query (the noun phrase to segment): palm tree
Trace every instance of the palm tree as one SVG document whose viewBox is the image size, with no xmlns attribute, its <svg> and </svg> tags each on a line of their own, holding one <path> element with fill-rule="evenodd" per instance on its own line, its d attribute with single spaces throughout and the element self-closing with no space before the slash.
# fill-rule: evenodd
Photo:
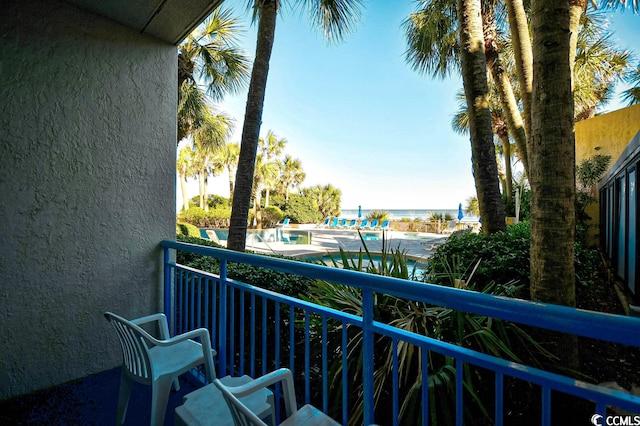
<svg viewBox="0 0 640 426">
<path fill-rule="evenodd" d="M 512 174 L 511 159 L 513 151 L 511 145 L 507 124 L 499 102 L 498 103 L 495 85 L 491 85 L 489 99 L 493 132 L 502 143 L 501 148 L 496 145 L 496 155 L 501 154 L 504 158 L 504 173 L 501 173 L 499 159 L 500 158 L 496 158 L 500 179 L 503 183 L 503 193 L 510 201 L 512 198 Z M 468 134 L 469 130 L 469 118 L 466 101 L 464 94 L 460 92 L 459 95 L 460 103 L 458 112 L 453 116 L 452 123 L 452 128 L 456 133 L 463 134 Z"/>
<path fill-rule="evenodd" d="M 178 62 L 178 142 L 193 131 L 202 121 L 205 113 L 206 105 L 203 92 L 197 85 L 196 78 L 201 79 L 207 85 L 206 94 L 214 100 L 220 100 L 226 93 L 236 93 L 245 86 L 249 75 L 249 59 L 241 53 L 236 46 L 240 28 L 236 19 L 232 17 L 230 11 L 217 8 L 195 31 L 191 33 L 179 47 Z"/>
<path fill-rule="evenodd" d="M 249 86 L 241 142 L 241 148 L 237 173 L 227 247 L 233 250 L 244 251 L 248 216 L 251 198 L 254 171 L 256 159 L 269 65 L 276 27 L 276 18 L 281 0 L 253 0 L 254 20 L 258 19 L 258 26 L 256 52 Z M 296 3 L 308 8 L 311 19 L 315 26 L 321 28 L 328 39 L 339 40 L 350 30 L 359 17 L 362 0 L 326 0 L 315 2 L 296 0 Z"/>
<path fill-rule="evenodd" d="M 266 138 L 259 138 L 259 149 L 265 158 L 266 163 L 272 162 L 274 158 L 280 155 L 287 144 L 287 140 L 284 138 L 278 138 L 271 129 L 267 133 Z M 265 197 L 265 207 L 269 207 L 269 198 L 271 186 L 275 181 L 273 182 L 267 182 L 265 188 L 266 192 Z"/>
<path fill-rule="evenodd" d="M 628 102 L 628 106 L 640 103 L 640 64 L 638 67 L 631 71 L 625 80 L 633 86 L 623 92 L 623 101 Z"/>
<path fill-rule="evenodd" d="M 315 200 L 322 217 L 338 216 L 340 214 L 341 196 L 341 191 L 329 184 L 323 186 L 317 185 L 309 188 L 305 188 L 302 190 L 303 196 L 310 198 Z"/>
<path fill-rule="evenodd" d="M 518 147 L 519 157 L 525 170 L 528 171 L 527 136 L 523 120 L 512 85 L 508 69 L 502 58 L 504 49 L 502 49 L 497 46 L 506 44 L 504 40 L 500 40 L 495 14 L 496 4 L 495 0 L 483 3 L 483 9 L 482 13 L 487 65 L 492 77 L 492 81 L 501 104 L 501 120 L 505 125 L 507 130 L 513 137 Z M 508 133 L 506 137 L 508 140 Z"/>
<path fill-rule="evenodd" d="M 254 176 L 253 188 L 254 192 L 253 196 L 254 200 L 255 222 L 257 229 L 261 229 L 262 225 L 261 208 L 262 191 L 272 182 L 276 179 L 279 173 L 278 163 L 274 162 L 267 162 L 265 156 L 261 153 L 257 154 Z"/>
<path fill-rule="evenodd" d="M 529 178 L 532 190 L 531 209 L 531 278 L 530 291 L 533 300 L 570 306 L 575 306 L 575 276 L 574 253 L 575 217 L 575 148 L 571 58 L 570 24 L 571 18 L 569 2 L 559 2 L 555 0 L 538 0 L 533 2 L 532 21 L 534 68 L 532 115 L 532 140 L 530 156 L 530 173 Z M 572 367 L 577 364 L 577 351 L 571 350 L 578 346 L 565 341 L 554 353 L 560 357 L 562 365 Z"/>
<path fill-rule="evenodd" d="M 193 171 L 193 164 L 195 153 L 190 145 L 180 149 L 178 159 L 176 165 L 181 187 L 181 191 L 183 203 L 183 210 L 189 209 L 189 201 L 187 191 L 187 179 L 194 174 Z"/>
<path fill-rule="evenodd" d="M 289 195 L 292 189 L 301 184 L 306 177 L 299 159 L 293 159 L 290 155 L 286 155 L 282 162 L 282 173 L 280 177 L 280 183 L 283 188 L 284 186 L 285 200 L 289 201 Z"/>
<path fill-rule="evenodd" d="M 613 91 L 615 83 L 629 73 L 629 61 L 632 55 L 629 51 L 616 47 L 612 40 L 613 33 L 606 29 L 606 19 L 603 13 L 593 12 L 582 16 L 580 29 L 577 40 L 577 48 L 573 73 L 575 112 L 576 121 L 584 120 L 595 115 L 596 108 L 607 102 Z"/>
<path fill-rule="evenodd" d="M 230 203 L 231 203 L 233 195 L 234 190 L 235 176 L 236 173 L 240 148 L 239 144 L 235 143 L 226 143 L 222 149 L 218 152 L 219 160 L 223 166 L 227 169 L 229 177 Z"/>
<path fill-rule="evenodd" d="M 208 192 L 208 176 L 211 174 L 215 175 L 221 171 L 222 165 L 218 162 L 214 162 L 218 151 L 222 149 L 233 128 L 233 120 L 228 116 L 222 113 L 215 115 L 208 113 L 204 118 L 200 126 L 193 131 L 193 142 L 196 154 L 198 169 L 200 196 L 200 207 L 208 211 L 208 200 L 206 199 Z"/>
<path fill-rule="evenodd" d="M 500 193 L 493 141 L 493 135 L 488 97 L 489 92 L 486 69 L 486 60 L 484 46 L 484 39 L 480 0 L 458 0 L 457 6 L 462 74 L 469 118 L 469 126 L 471 141 L 474 176 L 480 210 L 480 214 L 483 219 L 483 232 L 489 234 L 506 230 L 505 213 Z"/>
<path fill-rule="evenodd" d="M 488 91 L 486 72 L 487 63 L 484 48 L 484 35 L 479 0 L 456 2 L 449 0 L 434 0 L 425 3 L 421 10 L 412 14 L 404 23 L 408 46 L 405 56 L 413 68 L 421 72 L 427 72 L 444 77 L 454 69 L 461 69 L 470 118 L 470 130 L 474 176 L 483 223 L 483 231 L 490 233 L 505 229 L 504 210 L 501 200 L 491 127 L 491 118 L 487 101 Z M 455 37 L 459 33 L 460 43 Z M 461 63 L 461 68 L 457 68 L 457 63 Z"/>
<path fill-rule="evenodd" d="M 523 116 L 525 128 L 526 140 L 525 146 L 518 146 L 519 156 L 527 174 L 529 166 L 528 155 L 530 151 L 531 137 L 531 109 L 533 85 L 533 54 L 529 29 L 529 25 L 526 12 L 524 7 L 523 0 L 506 0 L 508 19 L 514 55 L 514 59 L 521 97 L 523 109 Z"/>
<path fill-rule="evenodd" d="M 636 13 L 638 13 L 640 9 L 640 0 L 602 0 L 601 5 L 606 8 L 610 8 L 617 9 L 619 6 L 621 9 L 625 9 L 628 7 L 632 9 Z"/>
<path fill-rule="evenodd" d="M 465 211 L 466 214 L 472 214 L 478 216 L 479 216 L 479 210 L 477 197 L 473 196 L 468 198 L 467 198 L 466 202 Z"/>
</svg>

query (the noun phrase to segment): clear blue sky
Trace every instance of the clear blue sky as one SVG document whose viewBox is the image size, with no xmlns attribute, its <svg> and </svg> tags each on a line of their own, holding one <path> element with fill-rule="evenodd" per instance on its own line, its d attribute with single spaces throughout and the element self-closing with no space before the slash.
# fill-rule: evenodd
<svg viewBox="0 0 640 426">
<path fill-rule="evenodd" d="M 363 209 L 454 209 L 468 198 L 475 195 L 469 138 L 453 133 L 450 125 L 453 114 L 459 109 L 456 94 L 463 86 L 458 76 L 442 80 L 418 74 L 407 65 L 404 58 L 406 46 L 401 23 L 415 9 L 416 1 L 368 1 L 356 31 L 339 44 L 328 45 L 320 33 L 312 28 L 306 16 L 286 6 L 279 16 L 268 80 L 261 135 L 270 130 L 289 141 L 285 152 L 300 160 L 307 176 L 302 186 L 331 184 L 342 191 L 342 209 L 353 209 L 361 205 Z M 640 15 L 610 11 L 612 27 L 623 46 L 640 51 Z M 235 96 L 229 96 L 215 107 L 236 118 L 236 131 L 231 141 L 240 142 L 246 97 L 246 91 Z M 242 18 L 246 27 L 241 46 L 251 58 L 255 53 L 255 26 L 251 26 L 244 8 L 245 0 L 227 0 L 223 6 L 233 8 Z M 228 196 L 228 178 L 226 173 L 211 180 L 213 192 Z M 618 109 L 622 105 L 612 102 L 606 110 Z"/>
</svg>

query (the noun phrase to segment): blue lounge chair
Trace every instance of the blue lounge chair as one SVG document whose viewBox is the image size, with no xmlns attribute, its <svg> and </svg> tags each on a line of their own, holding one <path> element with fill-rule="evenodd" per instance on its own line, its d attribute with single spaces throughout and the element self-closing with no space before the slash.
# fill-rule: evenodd
<svg viewBox="0 0 640 426">
<path fill-rule="evenodd" d="M 282 223 L 282 227 L 285 227 L 289 225 L 290 220 L 289 218 L 285 218 Z"/>
<path fill-rule="evenodd" d="M 338 218 L 333 218 L 330 223 L 329 226 L 329 228 L 336 228 L 338 224 Z"/>
<path fill-rule="evenodd" d="M 328 226 L 331 219 L 332 218 L 328 217 L 323 221 L 324 222 L 316 227 L 320 228 L 326 228 Z"/>
<path fill-rule="evenodd" d="M 389 229 L 389 220 L 384 220 L 380 226 L 376 226 L 376 229 L 382 230 Z"/>
<path fill-rule="evenodd" d="M 368 219 L 364 219 L 358 227 L 360 229 L 368 229 L 370 227 Z"/>
<path fill-rule="evenodd" d="M 344 228 L 346 227 L 346 223 L 347 219 L 344 218 L 340 220 L 338 225 L 336 226 L 340 228 Z"/>
<path fill-rule="evenodd" d="M 357 221 L 356 219 L 352 219 L 346 227 L 348 229 L 353 229 L 355 226 Z"/>
<path fill-rule="evenodd" d="M 376 229 L 378 226 L 379 221 L 378 219 L 374 219 L 371 223 L 368 228 L 372 229 Z"/>
</svg>

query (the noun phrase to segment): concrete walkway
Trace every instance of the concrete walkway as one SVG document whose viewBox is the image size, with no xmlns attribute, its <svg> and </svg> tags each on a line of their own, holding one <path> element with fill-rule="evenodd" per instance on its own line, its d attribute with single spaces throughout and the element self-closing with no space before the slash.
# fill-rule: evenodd
<svg viewBox="0 0 640 426">
<path fill-rule="evenodd" d="M 285 228 L 283 231 L 286 236 L 289 231 L 294 235 L 307 234 L 311 240 L 311 244 L 298 244 L 279 241 L 275 242 L 248 241 L 246 246 L 247 250 L 264 253 L 272 253 L 295 257 L 315 254 L 320 255 L 339 252 L 340 248 L 349 252 L 356 252 L 364 250 L 360 236 L 356 230 L 322 229 L 291 229 Z M 384 231 L 386 243 L 389 250 L 394 250 L 398 247 L 405 252 L 409 257 L 417 259 L 425 259 L 429 257 L 437 245 L 446 241 L 447 235 L 427 233 L 408 233 L 388 230 Z M 367 247 L 370 252 L 380 252 L 382 248 L 382 231 L 361 230 L 362 235 L 365 239 Z"/>
</svg>

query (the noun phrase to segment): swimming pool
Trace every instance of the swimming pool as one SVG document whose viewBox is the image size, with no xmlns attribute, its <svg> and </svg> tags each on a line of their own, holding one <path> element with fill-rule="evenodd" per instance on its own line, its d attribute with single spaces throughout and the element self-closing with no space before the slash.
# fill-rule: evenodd
<svg viewBox="0 0 640 426">
<path fill-rule="evenodd" d="M 335 262 L 336 266 L 342 268 L 343 264 L 340 253 L 329 253 L 325 255 L 308 255 L 297 257 L 304 260 L 309 260 L 321 262 L 327 266 L 333 267 Z M 425 273 L 428 262 L 426 259 L 414 257 L 415 256 L 405 256 L 407 260 L 407 264 L 410 277 L 412 274 L 417 278 L 421 278 L 424 273 Z M 378 253 L 371 254 L 371 260 L 377 267 L 382 261 L 382 255 Z M 347 254 L 350 264 L 352 260 L 357 263 L 359 254 L 354 252 L 348 252 Z M 366 254 L 363 254 L 363 272 L 370 263 L 369 258 Z M 390 260 L 388 262 L 389 265 Z"/>
<path fill-rule="evenodd" d="M 285 244 L 311 244 L 311 232 L 306 230 L 284 229 L 274 228 L 275 229 L 251 230 L 247 230 L 247 243 L 255 243 L 264 242 L 268 243 L 273 242 L 281 242 Z M 213 229 L 219 240 L 228 240 L 229 229 Z M 201 230 L 201 235 L 204 235 L 203 238 L 209 238 L 206 235 L 206 230 Z"/>
</svg>

